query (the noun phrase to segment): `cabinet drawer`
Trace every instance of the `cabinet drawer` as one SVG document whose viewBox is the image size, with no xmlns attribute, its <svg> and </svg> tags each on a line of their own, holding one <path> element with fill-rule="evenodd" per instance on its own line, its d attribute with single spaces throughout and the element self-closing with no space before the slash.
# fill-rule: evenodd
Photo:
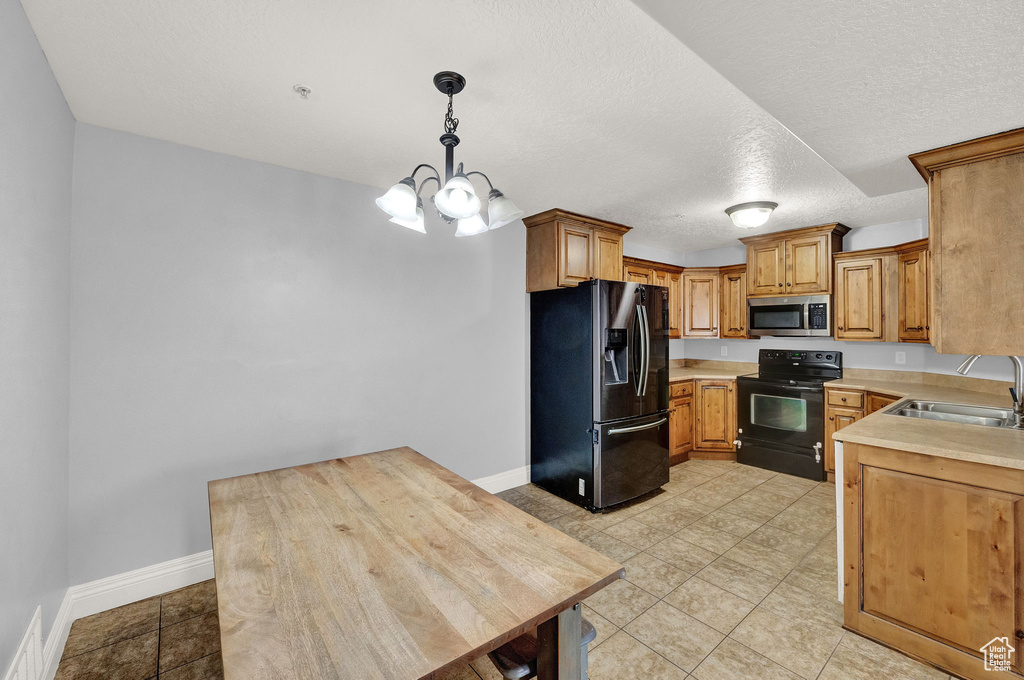
<svg viewBox="0 0 1024 680">
<path fill-rule="evenodd" d="M 902 397 L 891 396 L 880 394 L 870 393 L 867 398 L 867 413 L 872 413 L 881 409 L 900 400 Z"/>
<path fill-rule="evenodd" d="M 864 392 L 826 389 L 828 405 L 835 406 L 859 409 L 864 407 Z"/>
<path fill-rule="evenodd" d="M 670 398 L 674 398 L 686 396 L 690 396 L 693 394 L 694 384 L 693 380 L 687 380 L 689 381 L 676 382 L 670 384 Z"/>
</svg>

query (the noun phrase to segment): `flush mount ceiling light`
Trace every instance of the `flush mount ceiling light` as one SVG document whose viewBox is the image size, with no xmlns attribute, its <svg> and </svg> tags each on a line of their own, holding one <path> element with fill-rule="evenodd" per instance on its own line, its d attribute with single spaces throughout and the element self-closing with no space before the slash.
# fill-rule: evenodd
<svg viewBox="0 0 1024 680">
<path fill-rule="evenodd" d="M 732 206 L 726 209 L 725 213 L 730 216 L 735 226 L 742 228 L 756 228 L 766 223 L 774 209 L 778 207 L 778 204 L 770 201 L 757 201 L 744 203 Z"/>
<path fill-rule="evenodd" d="M 456 236 L 469 236 L 496 229 L 520 218 L 524 213 L 490 183 L 489 178 L 480 171 L 464 172 L 462 163 L 454 168 L 454 148 L 461 141 L 455 134 L 459 121 L 453 114 L 453 97 L 464 89 L 466 81 L 459 73 L 444 71 L 435 75 L 433 81 L 436 88 L 448 97 L 448 106 L 444 125 L 446 130 L 439 140 L 445 148 L 445 178 L 443 184 L 439 173 L 432 165 L 418 164 L 411 174 L 392 187 L 375 202 L 379 208 L 391 216 L 391 222 L 425 233 L 423 206 L 420 191 L 431 179 L 437 183 L 438 189 L 431 199 L 440 216 L 448 223 L 457 222 Z M 474 174 L 484 178 L 490 190 L 487 201 L 487 222 L 480 213 L 482 204 L 469 178 Z M 425 167 L 434 173 L 427 177 L 417 186 L 415 175 Z"/>
</svg>

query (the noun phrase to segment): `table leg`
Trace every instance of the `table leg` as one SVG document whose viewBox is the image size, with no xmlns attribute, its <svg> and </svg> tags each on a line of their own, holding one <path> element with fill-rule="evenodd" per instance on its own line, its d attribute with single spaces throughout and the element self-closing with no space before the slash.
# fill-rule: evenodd
<svg viewBox="0 0 1024 680">
<path fill-rule="evenodd" d="M 581 680 L 581 606 L 578 602 L 575 606 L 562 612 L 555 617 L 541 624 L 538 628 L 539 650 L 537 668 L 537 680 Z"/>
</svg>

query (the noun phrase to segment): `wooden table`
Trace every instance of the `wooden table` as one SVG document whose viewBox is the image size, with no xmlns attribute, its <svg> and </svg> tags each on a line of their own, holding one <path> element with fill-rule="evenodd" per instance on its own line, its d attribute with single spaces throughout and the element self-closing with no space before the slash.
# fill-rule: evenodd
<svg viewBox="0 0 1024 680">
<path fill-rule="evenodd" d="M 580 676 L 580 609 L 577 603 L 625 574 L 618 564 L 440 466 L 408 447 L 209 482 L 209 490 L 222 652 L 225 680 L 428 679 L 474 659 L 537 626 L 541 647 L 539 680 L 578 680 Z"/>
</svg>

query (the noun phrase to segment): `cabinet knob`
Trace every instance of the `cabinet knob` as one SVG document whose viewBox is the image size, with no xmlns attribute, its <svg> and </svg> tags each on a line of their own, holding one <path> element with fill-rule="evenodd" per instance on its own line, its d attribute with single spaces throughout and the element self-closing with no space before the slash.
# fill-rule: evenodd
<svg viewBox="0 0 1024 680">
<path fill-rule="evenodd" d="M 930 328 L 930 326 L 926 325 L 925 328 L 927 330 L 931 329 Z"/>
<path fill-rule="evenodd" d="M 778 283 L 778 285 L 780 288 L 783 284 L 782 283 Z"/>
<path fill-rule="evenodd" d="M 787 286 L 791 286 L 792 284 L 788 282 L 787 281 Z"/>
<path fill-rule="evenodd" d="M 1024 639 L 1024 630 L 1022 630 L 1018 629 L 1015 634 L 1018 639 Z"/>
<path fill-rule="evenodd" d="M 845 329 L 841 326 L 839 326 L 838 329 L 839 330 L 841 331 Z"/>
<path fill-rule="evenodd" d="M 846 403 L 847 399 L 846 397 L 842 397 L 841 399 L 844 403 L 845 401 Z"/>
<path fill-rule="evenodd" d="M 834 417 L 830 416 L 829 419 L 830 421 L 834 421 Z"/>
</svg>

